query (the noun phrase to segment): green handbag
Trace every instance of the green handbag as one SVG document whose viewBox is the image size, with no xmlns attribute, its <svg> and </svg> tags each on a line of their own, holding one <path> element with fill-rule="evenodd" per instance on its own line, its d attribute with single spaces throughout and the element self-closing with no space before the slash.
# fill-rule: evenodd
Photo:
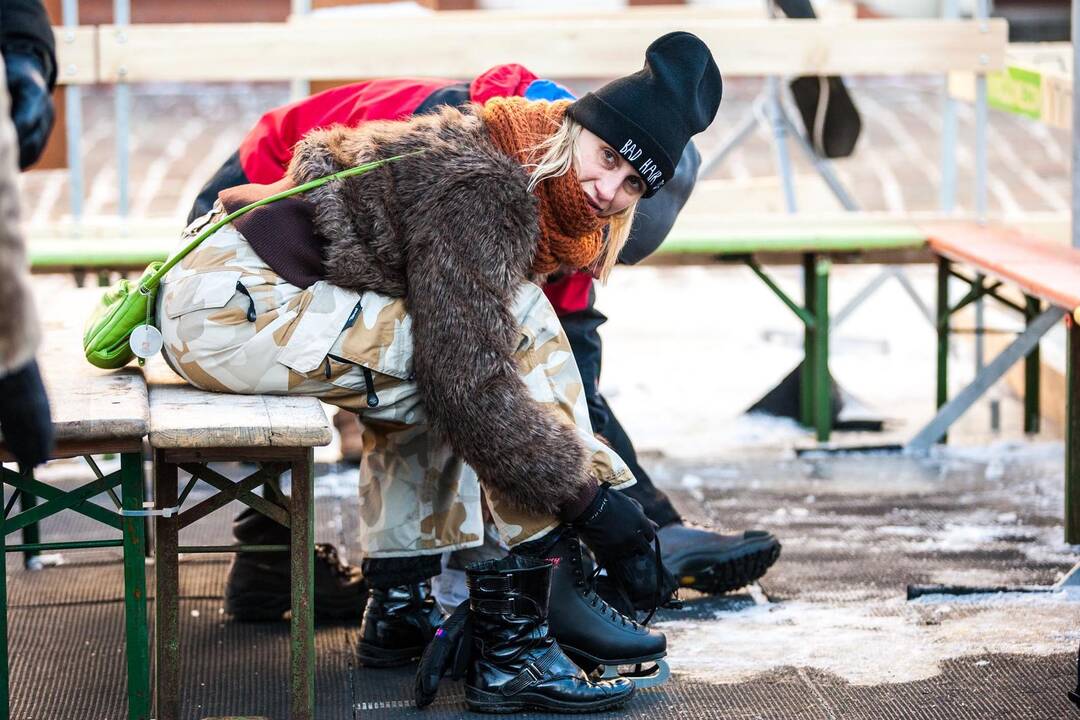
<svg viewBox="0 0 1080 720">
<path fill-rule="evenodd" d="M 158 287 L 162 278 L 178 263 L 207 238 L 236 218 L 256 208 L 321 186 L 332 181 L 362 174 L 398 159 L 424 152 L 421 150 L 362 164 L 294 187 L 245 206 L 224 217 L 205 230 L 167 261 L 150 263 L 136 284 L 124 278 L 109 288 L 93 310 L 84 327 L 83 343 L 85 358 L 94 366 L 105 369 L 116 369 L 124 366 L 138 354 L 140 364 L 161 349 L 161 336 L 154 324 L 154 311 Z"/>
</svg>

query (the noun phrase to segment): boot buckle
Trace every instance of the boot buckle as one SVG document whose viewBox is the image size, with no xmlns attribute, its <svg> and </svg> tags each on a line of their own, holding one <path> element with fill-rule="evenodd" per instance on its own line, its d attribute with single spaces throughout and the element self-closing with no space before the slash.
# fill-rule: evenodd
<svg viewBox="0 0 1080 720">
<path fill-rule="evenodd" d="M 543 681 L 545 674 L 563 653 L 556 642 L 552 643 L 539 659 L 528 662 L 519 674 L 502 687 L 501 693 L 508 696 L 516 694 Z"/>
<path fill-rule="evenodd" d="M 512 589 L 512 578 L 508 575 L 495 575 L 493 576 L 487 576 L 471 577 L 467 579 L 467 586 L 472 590 L 488 593 L 507 592 Z"/>
</svg>

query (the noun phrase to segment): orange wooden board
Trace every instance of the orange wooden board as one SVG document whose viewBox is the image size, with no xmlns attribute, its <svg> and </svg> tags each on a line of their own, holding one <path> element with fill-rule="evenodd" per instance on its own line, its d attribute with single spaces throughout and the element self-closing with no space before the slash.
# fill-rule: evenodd
<svg viewBox="0 0 1080 720">
<path fill-rule="evenodd" d="M 1014 283 L 1027 293 L 1070 311 L 1080 308 L 1080 250 L 1055 244 L 1006 227 L 988 225 L 982 226 L 972 222 L 943 222 L 923 225 L 931 249 L 937 254 L 953 261 L 970 265 L 987 274 Z"/>
</svg>

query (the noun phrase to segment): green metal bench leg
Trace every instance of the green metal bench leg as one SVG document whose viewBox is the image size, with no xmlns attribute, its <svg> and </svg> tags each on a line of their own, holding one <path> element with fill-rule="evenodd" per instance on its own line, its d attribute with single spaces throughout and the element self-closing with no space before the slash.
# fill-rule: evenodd
<svg viewBox="0 0 1080 720">
<path fill-rule="evenodd" d="M 314 473 L 313 450 L 308 448 L 292 463 L 291 532 L 291 550 L 292 606 L 290 659 L 291 707 L 290 720 L 312 720 L 314 716 L 315 681 L 314 603 Z"/>
<path fill-rule="evenodd" d="M 1067 395 L 1065 441 L 1066 449 L 1065 506 L 1065 542 L 1071 544 L 1080 544 L 1080 373 L 1076 365 L 1080 360 L 1080 330 L 1073 315 L 1069 314 L 1066 321 L 1067 327 Z"/>
<path fill-rule="evenodd" d="M 8 614 L 6 584 L 6 537 L 7 531 L 4 514 L 0 509 L 0 604 L 0 659 L 0 720 L 9 720 L 10 715 L 9 694 L 9 663 L 8 640 Z M 0 501 L 4 500 L 3 485 L 0 481 Z"/>
<path fill-rule="evenodd" d="M 951 264 L 949 260 L 939 256 L 938 261 L 937 286 L 937 321 L 936 325 L 937 335 L 936 398 L 936 408 L 939 409 L 948 402 L 948 381 L 949 341 L 950 326 L 949 285 Z M 943 435 L 940 442 L 947 443 L 947 435 Z"/>
<path fill-rule="evenodd" d="M 155 520 L 155 559 L 156 581 L 155 604 L 155 703 L 157 720 L 178 720 L 180 715 L 179 698 L 180 664 L 179 641 L 179 595 L 178 542 L 179 522 L 176 516 L 168 517 L 157 516 Z M 153 467 L 155 501 L 159 509 L 176 506 L 178 497 L 177 466 L 167 462 L 162 451 L 155 451 Z"/>
<path fill-rule="evenodd" d="M 40 525 L 36 522 L 25 526 L 22 531 L 22 540 L 24 544 L 37 544 L 41 542 L 40 537 Z M 25 511 L 34 508 L 37 504 L 37 497 L 32 494 L 24 492 L 19 492 L 19 498 L 20 510 Z M 34 567 L 35 563 L 35 559 L 39 557 L 38 551 L 29 550 L 23 552 L 23 559 L 24 567 L 29 569 Z M 33 473 L 28 473 L 31 477 Z"/>
<path fill-rule="evenodd" d="M 800 423 L 806 427 L 814 425 L 814 391 L 813 384 L 815 376 L 814 329 L 804 322 L 804 355 L 802 373 L 800 380 Z M 803 254 L 803 274 L 804 308 L 812 317 L 815 313 L 815 292 L 817 288 L 814 270 L 814 256 L 809 254 Z"/>
<path fill-rule="evenodd" d="M 148 632 L 145 561 L 146 535 L 144 517 L 124 517 L 123 524 L 127 674 L 128 680 L 128 720 L 148 720 L 151 716 L 150 653 Z M 121 475 L 122 503 L 125 510 L 142 510 L 145 490 L 142 453 L 126 453 L 121 455 Z"/>
<path fill-rule="evenodd" d="M 831 387 L 828 362 L 829 356 L 829 308 L 828 295 L 829 275 L 831 263 L 828 258 L 815 258 L 814 267 L 814 304 L 815 326 L 813 332 L 813 352 L 814 422 L 818 442 L 827 442 L 830 438 L 832 426 Z"/>
<path fill-rule="evenodd" d="M 1024 433 L 1038 433 L 1040 429 L 1040 419 L 1041 415 L 1040 404 L 1040 351 L 1038 344 L 1025 358 L 1024 414 Z M 1028 326 L 1042 312 L 1042 305 L 1039 299 L 1029 296 L 1025 296 L 1025 321 Z"/>
</svg>

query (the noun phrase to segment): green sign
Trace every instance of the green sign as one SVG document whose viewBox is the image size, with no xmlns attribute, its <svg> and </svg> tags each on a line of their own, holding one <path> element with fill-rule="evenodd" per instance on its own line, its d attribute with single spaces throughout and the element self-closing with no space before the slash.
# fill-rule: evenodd
<svg viewBox="0 0 1080 720">
<path fill-rule="evenodd" d="M 1007 67 L 1004 71 L 987 74 L 987 93 L 989 106 L 1035 119 L 1040 119 L 1042 110 L 1041 74 L 1033 71 L 1014 67 Z"/>
</svg>

